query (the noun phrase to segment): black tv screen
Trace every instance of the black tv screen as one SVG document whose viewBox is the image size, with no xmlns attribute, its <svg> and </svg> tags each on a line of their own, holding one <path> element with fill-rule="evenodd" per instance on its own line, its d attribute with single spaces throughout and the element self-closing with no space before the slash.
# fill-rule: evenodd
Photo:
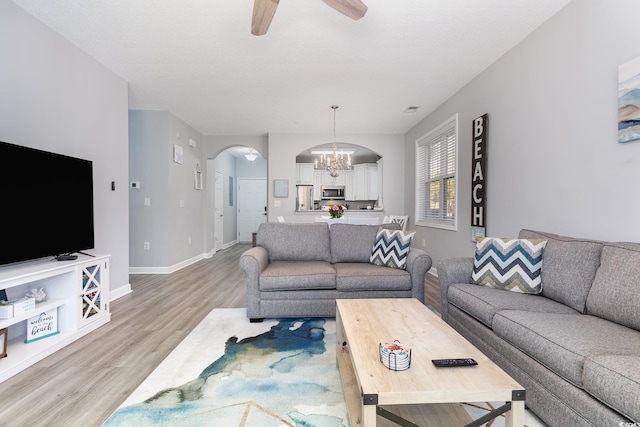
<svg viewBox="0 0 640 427">
<path fill-rule="evenodd" d="M 0 141 L 0 196 L 2 200 L 0 211 L 0 223 L 2 227 L 0 234 L 0 264 L 5 264 L 52 256 L 68 254 L 94 248 L 93 182 L 92 165 L 90 161 L 17 145 Z"/>
</svg>

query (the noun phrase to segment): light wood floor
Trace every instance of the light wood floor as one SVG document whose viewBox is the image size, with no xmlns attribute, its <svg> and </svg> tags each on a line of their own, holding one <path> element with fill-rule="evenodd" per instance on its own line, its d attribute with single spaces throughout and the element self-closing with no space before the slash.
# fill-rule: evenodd
<svg viewBox="0 0 640 427">
<path fill-rule="evenodd" d="M 239 267 L 239 257 L 250 245 L 240 244 L 219 252 L 212 256 L 170 275 L 131 275 L 130 280 L 133 292 L 111 303 L 112 320 L 107 324 L 6 381 L 0 385 L 0 426 L 51 427 L 100 426 L 106 419 L 213 308 L 245 307 L 246 294 L 244 276 Z M 427 273 L 425 303 L 440 311 L 440 300 L 437 279 Z"/>
</svg>

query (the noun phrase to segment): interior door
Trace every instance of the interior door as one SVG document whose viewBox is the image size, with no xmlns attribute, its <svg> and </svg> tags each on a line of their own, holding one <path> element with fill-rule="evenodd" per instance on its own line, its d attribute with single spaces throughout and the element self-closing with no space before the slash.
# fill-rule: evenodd
<svg viewBox="0 0 640 427">
<path fill-rule="evenodd" d="M 252 242 L 252 233 L 256 232 L 260 224 L 266 222 L 267 218 L 267 180 L 264 178 L 238 178 L 238 240 L 241 242 Z"/>
<path fill-rule="evenodd" d="M 223 194 L 223 172 L 217 170 L 215 171 L 214 192 L 214 246 L 213 251 L 214 253 L 223 248 L 223 209 L 224 205 Z"/>
</svg>

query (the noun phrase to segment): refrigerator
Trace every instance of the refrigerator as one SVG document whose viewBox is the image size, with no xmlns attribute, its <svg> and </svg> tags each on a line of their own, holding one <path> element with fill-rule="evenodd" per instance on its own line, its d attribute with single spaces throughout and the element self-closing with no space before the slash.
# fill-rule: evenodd
<svg viewBox="0 0 640 427">
<path fill-rule="evenodd" d="M 296 211 L 309 211 L 314 209 L 314 185 L 296 185 Z"/>
</svg>

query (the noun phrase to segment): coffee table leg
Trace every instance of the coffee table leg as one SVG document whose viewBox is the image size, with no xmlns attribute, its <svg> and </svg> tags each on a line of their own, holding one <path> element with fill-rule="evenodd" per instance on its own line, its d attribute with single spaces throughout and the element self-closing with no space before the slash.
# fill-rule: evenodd
<svg viewBox="0 0 640 427">
<path fill-rule="evenodd" d="M 505 427 L 520 427 L 524 426 L 525 401 L 511 401 L 511 410 L 505 414 Z"/>
<path fill-rule="evenodd" d="M 336 309 L 336 366 L 339 366 L 338 360 L 338 356 L 342 348 L 342 343 L 345 342 L 343 328 L 341 319 L 340 314 L 338 309 Z"/>
<path fill-rule="evenodd" d="M 376 409 L 376 405 L 362 405 L 362 427 L 376 427 L 376 420 L 377 414 Z"/>
</svg>

